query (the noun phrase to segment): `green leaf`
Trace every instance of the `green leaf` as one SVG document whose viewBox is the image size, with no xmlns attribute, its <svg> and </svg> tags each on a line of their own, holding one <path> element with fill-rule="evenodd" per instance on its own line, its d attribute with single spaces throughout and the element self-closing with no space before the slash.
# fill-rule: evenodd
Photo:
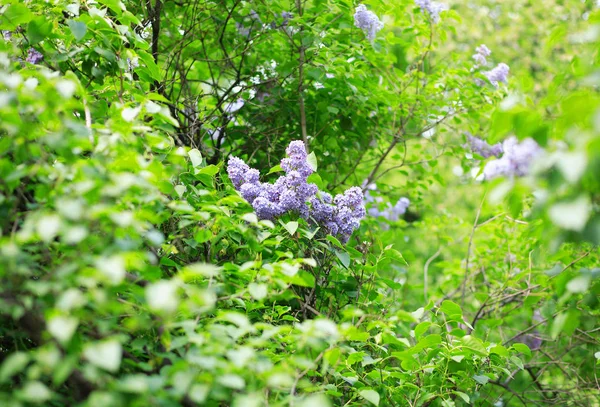
<svg viewBox="0 0 600 407">
<path fill-rule="evenodd" d="M 30 44 L 34 45 L 40 42 L 46 38 L 50 33 L 52 28 L 48 20 L 44 17 L 39 17 L 31 21 L 30 21 L 27 27 L 27 36 Z"/>
<path fill-rule="evenodd" d="M 327 240 L 337 247 L 341 249 L 344 249 L 344 246 L 340 243 L 338 239 L 333 236 L 328 234 L 326 237 Z"/>
<path fill-rule="evenodd" d="M 118 371 L 121 363 L 122 353 L 122 348 L 120 343 L 113 339 L 109 339 L 100 342 L 90 343 L 85 346 L 83 354 L 90 363 L 100 368 L 114 373 Z"/>
<path fill-rule="evenodd" d="M 60 386 L 70 376 L 72 372 L 78 364 L 78 358 L 72 356 L 68 356 L 70 357 L 63 358 L 56 366 L 53 373 L 52 382 L 54 386 Z"/>
<path fill-rule="evenodd" d="M 510 359 L 520 370 L 522 370 L 524 369 L 524 365 L 520 358 L 519 358 L 515 356 L 511 356 Z"/>
<path fill-rule="evenodd" d="M 159 67 L 156 64 L 151 54 L 144 51 L 138 50 L 137 53 L 139 57 L 143 61 L 146 66 L 146 70 L 150 75 L 152 79 L 159 81 L 162 79 Z"/>
<path fill-rule="evenodd" d="M 456 405 L 453 400 L 449 399 L 445 399 L 447 400 L 443 400 L 441 406 L 444 407 L 456 407 Z"/>
<path fill-rule="evenodd" d="M 432 324 L 428 321 L 424 321 L 417 325 L 414 329 L 414 334 L 416 339 L 419 339 L 429 328 Z"/>
<path fill-rule="evenodd" d="M 350 264 L 350 256 L 347 252 L 343 251 L 335 251 L 336 256 L 340 261 L 342 265 L 346 268 L 348 268 Z"/>
<path fill-rule="evenodd" d="M 22 400 L 34 403 L 42 403 L 48 400 L 52 397 L 52 393 L 45 384 L 37 381 L 29 381 L 22 387 L 20 397 Z"/>
<path fill-rule="evenodd" d="M 196 175 L 207 175 L 211 177 L 214 177 L 219 171 L 219 167 L 211 164 L 205 167 L 196 170 Z"/>
<path fill-rule="evenodd" d="M 349 367 L 356 363 L 362 361 L 365 355 L 365 352 L 354 352 L 356 353 L 351 353 L 346 359 L 346 363 Z"/>
<path fill-rule="evenodd" d="M 451 359 L 458 363 L 459 363 L 466 357 L 463 355 L 453 355 L 452 354 Z"/>
<path fill-rule="evenodd" d="M 307 162 L 312 170 L 315 172 L 316 172 L 318 167 L 316 155 L 315 155 L 314 151 L 309 154 L 308 153 Z"/>
<path fill-rule="evenodd" d="M 298 407 L 332 407 L 331 403 L 327 397 L 322 394 L 313 394 L 315 395 L 310 395 L 300 402 L 298 403 Z"/>
<path fill-rule="evenodd" d="M 568 314 L 564 312 L 559 314 L 554 318 L 554 320 L 551 329 L 551 335 L 552 339 L 556 339 L 558 336 L 562 331 L 565 324 L 567 320 Z"/>
<path fill-rule="evenodd" d="M 260 300 L 264 299 L 267 295 L 267 284 L 262 284 L 252 283 L 248 285 L 248 290 L 251 296 L 255 299 L 260 301 Z"/>
<path fill-rule="evenodd" d="M 591 281 L 591 274 L 585 274 L 576 277 L 570 281 L 566 286 L 567 290 L 572 293 L 585 293 L 588 289 L 590 285 Z"/>
<path fill-rule="evenodd" d="M 474 375 L 473 378 L 477 383 L 484 385 L 488 383 L 490 379 L 488 376 L 482 375 Z"/>
<path fill-rule="evenodd" d="M 554 340 L 562 333 L 567 336 L 573 334 L 579 325 L 580 321 L 580 311 L 576 309 L 571 309 L 567 312 L 562 312 L 555 318 L 551 328 L 551 336 Z"/>
<path fill-rule="evenodd" d="M 440 308 L 443 313 L 450 316 L 455 316 L 457 315 L 462 317 L 462 311 L 459 305 L 449 300 L 444 300 L 442 303 Z"/>
<path fill-rule="evenodd" d="M 197 149 L 194 148 L 189 151 L 188 150 L 188 155 L 191 161 L 194 168 L 199 167 L 202 163 L 202 156 L 201 152 Z"/>
<path fill-rule="evenodd" d="M 26 5 L 18 3 L 14 3 L 7 6 L 5 10 L 0 16 L 0 18 L 2 29 L 15 30 L 19 25 L 23 25 L 32 20 L 33 14 Z"/>
<path fill-rule="evenodd" d="M 282 165 L 277 165 L 273 167 L 272 167 L 267 174 L 268 175 L 273 173 L 282 172 L 283 170 L 281 166 Z"/>
<path fill-rule="evenodd" d="M 442 342 L 442 337 L 438 334 L 432 334 L 427 336 L 422 339 L 413 347 L 409 350 L 413 353 L 416 353 L 424 349 L 434 347 L 438 345 Z"/>
<path fill-rule="evenodd" d="M 297 230 L 299 225 L 299 223 L 295 221 L 291 221 L 284 224 L 283 225 L 284 227 L 291 236 L 293 236 Z"/>
<path fill-rule="evenodd" d="M 548 214 L 553 223 L 563 229 L 576 231 L 579 232 L 583 231 L 591 212 L 592 208 L 587 196 L 583 195 L 573 201 L 557 203 L 550 208 Z"/>
<path fill-rule="evenodd" d="M 109 61 L 114 62 L 116 62 L 116 56 L 114 52 L 110 50 L 104 49 L 99 47 L 95 47 L 94 50 L 97 53 L 102 56 Z"/>
<path fill-rule="evenodd" d="M 380 395 L 375 391 L 370 389 L 365 389 L 367 390 L 361 390 L 359 393 L 361 397 L 368 401 L 372 404 L 376 406 L 379 406 L 380 399 Z"/>
<path fill-rule="evenodd" d="M 470 403 L 470 397 L 465 393 L 458 391 L 453 391 L 453 393 L 457 395 L 461 398 L 467 403 Z"/>
<path fill-rule="evenodd" d="M 224 374 L 217 379 L 218 383 L 226 387 L 237 390 L 242 390 L 245 386 L 245 380 L 241 376 L 234 374 Z"/>
<path fill-rule="evenodd" d="M 315 277 L 310 273 L 304 270 L 300 270 L 297 274 L 292 277 L 291 282 L 296 285 L 304 287 L 313 288 L 315 285 Z"/>
<path fill-rule="evenodd" d="M 185 281 L 200 277 L 209 277 L 207 278 L 215 277 L 219 275 L 222 268 L 213 264 L 199 262 L 190 264 L 180 271 L 179 275 L 181 279 Z"/>
<path fill-rule="evenodd" d="M 469 350 L 481 356 L 487 356 L 488 353 L 482 341 L 470 335 L 466 335 L 460 339 L 461 342 L 464 348 Z"/>
<path fill-rule="evenodd" d="M 512 346 L 516 351 L 520 352 L 529 356 L 531 356 L 531 351 L 529 347 L 525 344 L 521 343 L 515 343 Z"/>
<path fill-rule="evenodd" d="M 2 364 L 2 366 L 0 369 L 0 383 L 4 383 L 14 375 L 18 373 L 25 368 L 25 367 L 29 362 L 30 359 L 28 354 L 20 351 L 18 351 L 8 355 Z"/>
<path fill-rule="evenodd" d="M 84 22 L 80 21 L 72 20 L 68 20 L 67 23 L 72 33 L 76 40 L 77 41 L 81 41 L 84 37 L 87 32 L 87 26 Z"/>
<path fill-rule="evenodd" d="M 55 338 L 61 343 L 64 344 L 68 343 L 75 331 L 77 327 L 79 322 L 76 318 L 65 316 L 55 316 L 48 321 L 47 328 L 51 335 Z"/>
</svg>

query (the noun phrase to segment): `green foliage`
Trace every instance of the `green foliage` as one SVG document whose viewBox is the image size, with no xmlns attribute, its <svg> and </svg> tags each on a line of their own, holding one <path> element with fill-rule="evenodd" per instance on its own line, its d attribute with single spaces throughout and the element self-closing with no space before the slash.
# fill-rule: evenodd
<svg viewBox="0 0 600 407">
<path fill-rule="evenodd" d="M 353 22 L 353 2 L 130 1 L 54 2 L 10 0 L 0 7 L 0 27 L 8 32 L 0 43 L 0 405 L 61 406 L 489 406 L 556 405 L 598 406 L 600 283 L 600 115 L 598 41 L 600 14 L 588 1 L 568 7 L 558 0 L 536 4 L 519 0 L 468 6 L 455 2 L 436 25 L 410 0 L 368 5 L 386 24 L 371 44 Z M 391 222 L 368 216 L 346 246 L 332 236 L 323 237 L 310 223 L 291 214 L 274 221 L 260 220 L 228 180 L 224 166 L 228 155 L 240 156 L 270 179 L 276 177 L 285 145 L 302 138 L 310 149 L 311 181 L 331 192 L 375 182 L 386 204 L 408 195 L 412 206 L 402 220 Z M 485 163 L 465 149 L 466 130 L 494 143 L 511 135 L 534 138 L 547 151 L 527 177 L 483 181 L 477 176 Z M 509 84 L 494 88 L 472 62 L 473 49 L 483 41 L 493 50 L 491 61 L 511 65 Z M 40 64 L 28 62 L 32 49 L 44 55 Z"/>
</svg>

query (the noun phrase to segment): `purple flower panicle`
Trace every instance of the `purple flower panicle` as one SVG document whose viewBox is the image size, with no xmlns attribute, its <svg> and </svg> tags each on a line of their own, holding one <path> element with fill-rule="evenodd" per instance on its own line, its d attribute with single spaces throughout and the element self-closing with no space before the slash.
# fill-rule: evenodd
<svg viewBox="0 0 600 407">
<path fill-rule="evenodd" d="M 448 6 L 444 4 L 435 1 L 427 0 L 415 0 L 415 4 L 420 7 L 423 13 L 427 13 L 431 19 L 432 22 L 436 24 L 441 20 L 439 14 L 444 11 L 448 10 Z"/>
<path fill-rule="evenodd" d="M 509 68 L 508 65 L 504 63 L 499 63 L 496 67 L 489 71 L 483 73 L 487 78 L 493 86 L 498 87 L 498 82 L 507 83 L 508 81 Z"/>
<path fill-rule="evenodd" d="M 367 186 L 365 196 L 364 198 L 365 204 L 369 204 L 368 214 L 372 217 L 381 217 L 389 221 L 394 222 L 399 220 L 401 216 L 405 214 L 410 204 L 410 200 L 405 197 L 400 198 L 394 205 L 388 202 L 385 208 L 381 210 L 379 209 L 383 199 L 379 196 L 373 197 L 370 192 L 376 190 L 376 186 L 374 183 Z M 387 225 L 384 225 L 383 228 L 387 228 Z"/>
<path fill-rule="evenodd" d="M 307 178 L 314 172 L 308 162 L 306 149 L 302 141 L 292 141 L 286 150 L 287 157 L 281 160 L 281 166 L 286 174 L 278 178 L 275 183 L 261 183 L 259 179 L 259 172 L 255 169 L 250 168 L 243 160 L 232 156 L 229 160 L 227 170 L 229 176 L 234 186 L 240 193 L 253 207 L 258 217 L 262 219 L 272 219 L 287 213 L 295 213 L 312 223 L 317 224 L 328 233 L 336 236 L 343 242 L 347 242 L 351 234 L 360 225 L 360 221 L 365 215 L 362 190 L 356 186 L 333 198 L 327 193 L 319 190 L 315 184 L 308 183 Z"/>
<path fill-rule="evenodd" d="M 366 5 L 360 4 L 356 9 L 354 16 L 354 20 L 355 26 L 363 30 L 369 41 L 373 42 L 376 36 L 377 32 L 383 28 L 384 24 L 379 19 L 376 14 L 369 10 L 367 10 Z"/>
<path fill-rule="evenodd" d="M 491 55 L 491 51 L 485 44 L 481 44 L 480 46 L 476 48 L 476 54 L 473 55 L 473 59 L 474 59 L 477 65 L 486 65 L 487 63 L 487 59 L 485 59 Z"/>
<path fill-rule="evenodd" d="M 40 52 L 33 48 L 29 48 L 27 58 L 26 56 L 26 61 L 33 64 L 37 64 L 44 60 L 44 56 Z"/>
<path fill-rule="evenodd" d="M 505 140 L 502 145 L 504 153 L 501 158 L 494 160 L 488 162 L 484 168 L 484 174 L 486 179 L 492 179 L 501 176 L 524 176 L 528 174 L 531 168 L 531 164 L 535 158 L 541 154 L 543 150 L 533 139 L 528 138 L 519 143 L 517 139 L 513 136 Z"/>
<path fill-rule="evenodd" d="M 493 156 L 500 157 L 503 152 L 503 148 L 501 143 L 497 143 L 493 145 L 489 144 L 485 141 L 468 133 L 466 135 L 472 151 L 477 154 L 485 158 L 488 158 Z"/>
</svg>

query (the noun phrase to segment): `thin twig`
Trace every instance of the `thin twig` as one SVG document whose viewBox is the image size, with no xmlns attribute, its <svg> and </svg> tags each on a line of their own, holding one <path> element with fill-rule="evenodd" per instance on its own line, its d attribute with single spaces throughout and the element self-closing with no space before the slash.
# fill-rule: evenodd
<svg viewBox="0 0 600 407">
<path fill-rule="evenodd" d="M 461 306 L 464 306 L 464 303 L 466 291 L 466 285 L 468 277 L 469 267 L 469 263 L 474 235 L 485 199 L 486 193 L 485 191 L 480 204 L 476 216 L 470 236 L 467 251 L 465 270 L 464 278 L 462 283 Z"/>
</svg>

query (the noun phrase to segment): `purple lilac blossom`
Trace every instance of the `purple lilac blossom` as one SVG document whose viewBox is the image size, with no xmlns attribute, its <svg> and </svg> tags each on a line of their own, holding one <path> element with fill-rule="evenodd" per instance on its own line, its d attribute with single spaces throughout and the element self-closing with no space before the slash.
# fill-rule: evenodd
<svg viewBox="0 0 600 407">
<path fill-rule="evenodd" d="M 360 220 L 367 214 L 364 206 L 363 199 L 364 199 L 362 190 L 358 187 L 351 187 L 342 194 L 338 194 L 334 199 L 334 203 L 336 206 L 336 212 L 334 216 L 334 221 L 338 227 L 338 234 L 342 242 L 346 242 L 348 240 L 354 229 L 358 228 L 360 224 Z"/>
<path fill-rule="evenodd" d="M 476 52 L 484 56 L 485 57 L 487 57 L 491 55 L 491 51 L 485 44 L 481 44 L 480 46 L 476 48 Z"/>
<path fill-rule="evenodd" d="M 367 10 L 366 5 L 360 4 L 356 9 L 354 17 L 355 26 L 363 30 L 369 41 L 373 42 L 376 36 L 377 32 L 383 28 L 384 24 L 379 19 L 376 14 L 371 11 Z"/>
<path fill-rule="evenodd" d="M 5 41 L 10 41 L 12 37 L 12 32 L 8 30 L 2 30 L 2 34 Z"/>
<path fill-rule="evenodd" d="M 272 219 L 290 211 L 298 214 L 303 218 L 322 227 L 326 232 L 337 236 L 342 242 L 347 242 L 352 232 L 360 226 L 360 221 L 365 215 L 362 190 L 357 187 L 351 188 L 333 199 L 330 194 L 319 190 L 315 184 L 308 183 L 307 178 L 314 172 L 307 161 L 307 153 L 303 141 L 292 141 L 286 150 L 288 157 L 281 160 L 281 166 L 285 173 L 273 184 L 260 182 L 258 170 L 251 168 L 239 158 L 231 157 L 228 163 L 227 172 L 234 186 L 251 205 L 260 219 Z"/>
<path fill-rule="evenodd" d="M 410 200 L 405 197 L 400 198 L 393 206 L 389 202 L 384 210 L 380 210 L 378 204 L 384 201 L 380 196 L 373 197 L 370 192 L 377 189 L 373 182 L 365 187 L 363 182 L 363 187 L 366 191 L 364 195 L 364 200 L 365 204 L 371 204 L 367 212 L 372 217 L 382 217 L 390 221 L 396 221 L 404 214 L 405 214 L 410 204 Z"/>
<path fill-rule="evenodd" d="M 250 170 L 250 167 L 242 160 L 236 157 L 231 156 L 229 160 L 227 170 L 229 177 L 233 184 L 235 188 L 239 190 L 239 189 L 244 182 L 244 177 L 246 172 Z"/>
<path fill-rule="evenodd" d="M 485 141 L 466 132 L 466 136 L 469 142 L 471 150 L 475 153 L 485 158 L 488 158 L 493 156 L 500 157 L 503 152 L 502 143 L 497 143 L 493 145 L 490 145 Z"/>
<path fill-rule="evenodd" d="M 427 0 L 415 0 L 415 4 L 421 8 L 422 12 L 428 13 L 433 23 L 438 23 L 440 19 L 439 14 L 444 11 L 448 10 L 448 6 L 444 4 L 435 1 Z"/>
<path fill-rule="evenodd" d="M 255 10 L 251 10 L 249 14 L 250 19 L 259 23 L 263 23 L 262 22 L 259 15 L 258 14 Z"/>
<path fill-rule="evenodd" d="M 499 63 L 496 67 L 489 71 L 483 73 L 487 78 L 493 86 L 498 87 L 498 82 L 507 83 L 508 79 L 509 69 L 508 65 L 504 63 Z"/>
<path fill-rule="evenodd" d="M 235 25 L 237 32 L 240 36 L 248 38 L 250 35 L 251 31 L 251 27 L 246 27 L 243 23 L 237 22 L 235 22 Z"/>
<path fill-rule="evenodd" d="M 494 160 L 488 162 L 484 168 L 484 174 L 486 179 L 492 179 L 501 176 L 524 176 L 528 174 L 530 170 L 532 161 L 544 151 L 533 139 L 528 138 L 519 143 L 515 136 L 505 139 L 502 146 L 504 153 L 501 158 Z"/>
<path fill-rule="evenodd" d="M 491 55 L 491 51 L 485 44 L 481 44 L 480 46 L 476 48 L 476 54 L 473 55 L 473 59 L 474 59 L 477 65 L 486 65 L 487 63 L 487 59 L 485 59 Z"/>
<path fill-rule="evenodd" d="M 37 64 L 43 60 L 44 58 L 43 54 L 42 54 L 33 48 L 29 48 L 27 58 L 26 56 L 26 61 L 33 64 Z"/>
</svg>

